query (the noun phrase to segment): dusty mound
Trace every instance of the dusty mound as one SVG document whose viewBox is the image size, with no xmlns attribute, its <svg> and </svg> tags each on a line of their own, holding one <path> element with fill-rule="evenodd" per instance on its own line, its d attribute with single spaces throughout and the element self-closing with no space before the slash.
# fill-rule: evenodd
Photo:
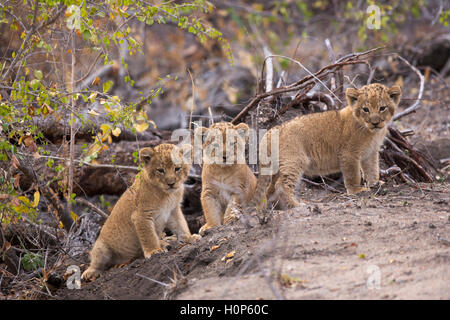
<svg viewBox="0 0 450 320">
<path fill-rule="evenodd" d="M 301 190 L 301 199 L 308 199 L 308 206 L 290 211 L 272 211 L 264 224 L 255 216 L 249 218 L 246 225 L 240 220 L 213 230 L 197 244 L 171 248 L 168 253 L 158 254 L 147 260 L 137 260 L 124 267 L 111 269 L 95 282 L 82 284 L 82 288 L 78 290 L 61 289 L 55 294 L 58 299 L 263 299 L 285 298 L 289 299 L 366 298 L 405 298 L 450 299 L 450 235 L 449 184 L 398 186 L 387 183 L 370 197 L 362 198 L 330 193 L 316 189 Z"/>
</svg>

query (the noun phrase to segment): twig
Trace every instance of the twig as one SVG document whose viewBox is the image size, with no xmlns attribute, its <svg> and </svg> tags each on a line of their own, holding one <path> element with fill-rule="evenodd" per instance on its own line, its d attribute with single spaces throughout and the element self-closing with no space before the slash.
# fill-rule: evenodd
<svg viewBox="0 0 450 320">
<path fill-rule="evenodd" d="M 317 183 L 310 180 L 306 178 L 302 177 L 301 180 L 307 183 L 312 185 L 321 187 L 327 190 L 331 191 L 335 193 L 343 193 L 341 192 L 325 183 L 325 182 L 322 177 L 322 183 Z"/>
<path fill-rule="evenodd" d="M 55 240 L 59 239 L 53 234 L 48 231 L 51 230 L 50 228 L 42 224 L 38 225 L 34 223 L 24 216 L 22 216 L 23 221 L 24 220 L 32 226 L 38 230 L 41 231 L 50 237 L 54 240 Z"/>
<path fill-rule="evenodd" d="M 70 116 L 70 139 L 69 156 L 70 158 L 69 162 L 68 175 L 68 183 L 67 204 L 69 214 L 72 208 L 71 196 L 73 192 L 73 177 L 74 157 L 75 149 L 74 151 L 75 141 L 75 132 L 74 128 L 75 118 L 73 110 L 75 109 L 75 100 L 72 94 L 71 96 L 71 104 L 72 110 Z M 71 36 L 71 91 L 74 92 L 75 78 L 75 32 L 73 29 Z"/>
<path fill-rule="evenodd" d="M 266 71 L 265 91 L 266 92 L 272 91 L 273 87 L 273 62 L 271 58 L 269 57 L 273 56 L 272 54 L 266 46 L 262 49 L 264 50 L 265 60 L 264 59 L 266 66 L 267 64 Z"/>
<path fill-rule="evenodd" d="M 286 59 L 297 64 L 302 68 L 311 76 L 321 84 L 340 102 L 342 103 L 338 96 L 335 95 L 333 91 L 328 88 L 324 82 L 320 80 L 317 76 L 310 71 L 300 62 L 299 61 L 286 56 L 280 55 L 272 55 L 265 58 L 278 57 Z"/>
<path fill-rule="evenodd" d="M 161 285 L 165 287 L 170 287 L 170 285 L 159 281 L 148 277 L 140 274 L 136 273 L 136 276 L 138 276 L 145 279 L 156 283 Z"/>
<path fill-rule="evenodd" d="M 336 83 L 335 73 L 333 73 L 333 75 L 331 79 L 331 88 L 333 91 L 338 90 L 338 94 L 339 96 L 343 96 L 343 83 L 344 81 L 342 69 L 337 70 L 337 75 L 338 83 Z M 331 63 L 336 63 L 337 61 L 333 48 L 332 48 L 330 40 L 328 38 L 325 40 L 325 44 L 328 50 L 330 58 Z"/>
<path fill-rule="evenodd" d="M 263 99 L 267 97 L 283 93 L 297 91 L 309 85 L 312 80 L 319 77 L 324 77 L 330 73 L 331 73 L 333 69 L 345 66 L 345 65 L 362 64 L 367 64 L 367 61 L 361 60 L 356 60 L 354 61 L 345 61 L 339 62 L 335 64 L 329 65 L 324 67 L 313 75 L 309 75 L 300 80 L 295 83 L 288 86 L 277 88 L 269 92 L 262 93 L 253 98 L 241 111 L 231 122 L 231 123 L 235 124 L 248 114 L 248 112 L 252 109 Z"/>
<path fill-rule="evenodd" d="M 364 56 L 370 54 L 374 52 L 385 48 L 385 46 L 381 46 L 363 52 L 353 53 L 348 54 L 342 57 L 337 60 L 338 63 L 344 61 L 351 61 L 362 56 Z"/>
<path fill-rule="evenodd" d="M 190 113 L 189 123 L 188 128 L 190 132 L 192 128 L 192 122 L 193 114 L 195 107 L 195 86 L 193 77 L 191 72 L 188 67 L 187 70 L 191 81 L 192 93 L 192 103 Z"/>
<path fill-rule="evenodd" d="M 106 219 L 108 219 L 109 215 L 107 214 L 102 210 L 93 204 L 89 201 L 83 198 L 78 198 L 77 196 L 76 201 L 77 202 L 83 204 L 87 206 L 95 212 L 101 216 Z"/>
<path fill-rule="evenodd" d="M 209 125 L 212 126 L 210 125 L 214 124 L 214 118 L 212 112 L 211 106 L 208 107 L 209 119 Z"/>
<path fill-rule="evenodd" d="M 74 91 L 81 91 L 90 86 L 93 81 L 98 77 L 101 78 L 106 75 L 108 75 L 111 73 L 115 73 L 118 68 L 117 63 L 112 63 L 114 64 L 109 64 L 101 67 L 94 73 L 90 75 L 90 71 L 84 76 L 74 83 L 81 82 Z M 98 56 L 99 57 L 100 57 L 102 52 L 100 52 Z M 94 62 L 91 67 L 95 66 Z"/>
<path fill-rule="evenodd" d="M 425 83 L 424 77 L 418 69 L 410 64 L 407 60 L 400 56 L 396 56 L 410 67 L 418 76 L 420 80 L 420 85 L 419 92 L 417 97 L 417 101 L 414 103 L 409 107 L 403 111 L 399 113 L 398 113 L 393 117 L 392 121 L 395 121 L 401 119 L 401 118 L 414 112 L 421 107 L 420 102 L 420 100 L 422 97 L 424 89 L 424 81 Z"/>
<path fill-rule="evenodd" d="M 74 82 L 74 83 L 78 83 L 82 81 L 87 78 L 96 64 L 98 60 L 103 52 L 101 51 L 100 51 L 94 60 L 94 62 L 93 62 L 84 76 Z M 87 86 L 81 86 L 83 88 Z M 95 80 L 95 77 L 94 78 Z"/>
<path fill-rule="evenodd" d="M 368 84 L 366 85 L 371 84 L 372 81 L 374 76 L 377 69 L 376 65 L 375 67 L 370 70 L 370 73 L 366 84 Z"/>
<path fill-rule="evenodd" d="M 385 170 L 381 169 L 380 170 L 380 175 L 385 176 L 391 176 L 391 175 L 400 173 L 402 170 L 396 165 L 394 165 Z"/>
</svg>

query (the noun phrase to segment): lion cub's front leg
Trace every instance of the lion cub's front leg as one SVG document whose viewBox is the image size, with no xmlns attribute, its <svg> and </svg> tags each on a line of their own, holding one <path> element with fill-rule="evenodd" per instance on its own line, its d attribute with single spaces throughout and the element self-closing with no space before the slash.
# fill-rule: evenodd
<svg viewBox="0 0 450 320">
<path fill-rule="evenodd" d="M 364 179 L 369 187 L 376 185 L 379 181 L 379 154 L 378 150 L 376 150 L 367 158 L 361 161 L 362 170 L 363 170 Z"/>
<path fill-rule="evenodd" d="M 189 229 L 185 218 L 182 212 L 180 207 L 178 206 L 172 213 L 167 223 L 167 227 L 177 236 L 178 241 L 190 243 L 194 243 L 202 237 L 197 234 L 191 234 Z"/>
<path fill-rule="evenodd" d="M 348 157 L 343 157 L 341 160 L 341 170 L 344 177 L 344 183 L 348 194 L 357 194 L 361 192 L 369 190 L 361 185 L 361 174 L 360 172 L 361 168 L 361 164 L 360 159 L 350 156 Z"/>
<path fill-rule="evenodd" d="M 204 214 L 206 220 L 206 224 L 201 227 L 199 231 L 201 235 L 207 230 L 214 227 L 218 226 L 222 224 L 222 214 L 223 210 L 221 205 L 214 196 L 206 192 L 202 192 L 201 198 L 201 202 Z"/>
<path fill-rule="evenodd" d="M 156 253 L 165 251 L 161 247 L 160 240 L 156 230 L 154 219 L 151 213 L 144 213 L 138 210 L 132 213 L 131 219 L 135 227 L 137 235 L 141 245 L 145 259 Z"/>
</svg>

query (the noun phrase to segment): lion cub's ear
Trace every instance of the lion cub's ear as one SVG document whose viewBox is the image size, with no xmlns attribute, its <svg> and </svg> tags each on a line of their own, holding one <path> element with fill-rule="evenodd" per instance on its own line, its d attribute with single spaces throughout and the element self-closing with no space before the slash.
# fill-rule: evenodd
<svg viewBox="0 0 450 320">
<path fill-rule="evenodd" d="M 240 124 L 234 126 L 235 129 L 238 130 L 248 131 L 249 129 L 248 125 L 244 123 L 240 123 Z"/>
<path fill-rule="evenodd" d="M 348 104 L 348 105 L 352 107 L 356 102 L 358 100 L 359 94 L 360 94 L 358 90 L 353 88 L 347 88 L 346 91 L 346 96 Z"/>
<path fill-rule="evenodd" d="M 248 139 L 248 133 L 249 129 L 248 125 L 244 123 L 240 123 L 240 124 L 234 126 L 234 129 L 237 130 L 238 133 L 247 143 Z"/>
<path fill-rule="evenodd" d="M 139 155 L 140 162 L 144 164 L 148 164 L 153 156 L 155 152 L 154 151 L 151 147 L 147 147 L 140 150 Z"/>
<path fill-rule="evenodd" d="M 202 127 L 197 127 L 194 131 L 194 135 L 197 136 L 197 135 L 202 136 L 208 129 L 208 128 L 201 126 Z"/>
<path fill-rule="evenodd" d="M 187 143 L 179 146 L 178 145 L 179 150 L 179 154 L 182 159 L 182 163 L 184 164 L 188 164 L 188 165 L 192 164 L 193 155 L 194 149 L 192 145 Z"/>
<path fill-rule="evenodd" d="M 397 104 L 401 101 L 400 100 L 402 93 L 400 86 L 395 85 L 397 86 L 392 86 L 392 87 L 388 89 L 388 94 L 391 100 L 396 104 Z"/>
</svg>

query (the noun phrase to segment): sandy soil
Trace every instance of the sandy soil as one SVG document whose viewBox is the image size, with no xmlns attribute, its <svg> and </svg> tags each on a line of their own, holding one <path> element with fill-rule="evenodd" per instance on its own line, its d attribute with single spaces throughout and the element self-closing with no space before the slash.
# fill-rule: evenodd
<svg viewBox="0 0 450 320">
<path fill-rule="evenodd" d="M 155 255 L 148 260 L 137 260 L 124 267 L 111 269 L 95 282 L 82 284 L 81 290 L 61 289 L 56 298 L 71 299 L 272 299 L 280 298 L 293 299 L 450 299 L 450 210 L 449 183 L 393 186 L 388 183 L 368 197 L 354 197 L 322 191 L 318 188 L 301 190 L 300 197 L 307 200 L 307 206 L 289 211 L 273 211 L 267 213 L 268 221 L 262 224 L 259 218 L 253 215 L 244 224 L 242 219 L 211 231 L 196 244 L 171 249 L 168 253 Z"/>
</svg>

